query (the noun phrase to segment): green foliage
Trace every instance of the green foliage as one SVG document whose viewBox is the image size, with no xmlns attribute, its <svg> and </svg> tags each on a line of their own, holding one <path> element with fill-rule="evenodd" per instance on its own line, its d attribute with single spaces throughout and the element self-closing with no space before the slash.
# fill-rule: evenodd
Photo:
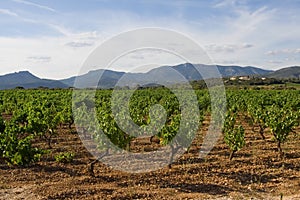
<svg viewBox="0 0 300 200">
<path fill-rule="evenodd" d="M 74 104 L 75 123 L 86 140 L 92 139 L 97 142 L 99 149 L 104 149 L 108 146 L 116 146 L 122 149 L 128 149 L 131 140 L 136 137 L 150 137 L 156 135 L 160 140 L 162 145 L 173 143 L 177 145 L 184 144 L 191 142 L 198 127 L 199 122 L 203 120 L 203 111 L 197 110 L 197 105 L 193 107 L 193 103 L 197 104 L 197 98 L 193 99 L 189 91 L 181 90 L 172 91 L 166 88 L 159 88 L 157 89 L 147 89 L 132 91 L 133 90 L 107 91 L 97 91 L 95 97 L 87 90 L 81 90 L 75 93 L 76 102 Z M 200 105 L 207 109 L 207 103 Z M 206 91 L 206 96 L 200 99 L 207 99 L 208 94 Z M 178 98 L 182 99 L 180 104 Z M 96 123 L 100 127 L 95 127 Z M 94 106 L 91 102 L 95 101 Z M 107 145 L 109 142 L 113 145 Z M 109 138 L 108 142 L 105 138 Z"/>
<path fill-rule="evenodd" d="M 257 125 L 259 126 L 259 132 L 263 140 L 264 139 L 265 139 L 264 131 L 267 127 L 266 122 L 268 116 L 265 108 L 262 105 L 250 103 L 248 105 L 248 112 L 252 121 L 252 126 Z M 254 131 L 254 128 L 253 129 Z"/>
<path fill-rule="evenodd" d="M 63 110 L 71 105 L 71 92 L 67 90 L 63 91 L 47 90 L 9 90 L 0 92 L 1 113 L 8 114 L 8 119 L 5 123 L 0 116 L 0 156 L 9 164 L 25 166 L 30 164 L 39 160 L 42 154 L 46 153 L 47 151 L 36 148 L 32 145 L 32 141 L 38 136 L 47 139 L 49 146 L 50 146 L 51 137 L 56 134 L 57 125 L 62 122 L 63 118 L 61 114 Z"/>
<path fill-rule="evenodd" d="M 60 112 L 58 112 L 55 105 L 54 106 L 54 102 L 50 102 L 46 100 L 47 101 L 42 101 L 38 104 L 32 105 L 33 101 L 28 107 L 29 110 L 27 119 L 28 121 L 28 131 L 33 134 L 38 135 L 47 140 L 49 148 L 51 148 L 51 139 L 56 133 L 57 126 L 60 124 L 61 120 L 61 116 Z"/>
<path fill-rule="evenodd" d="M 55 158 L 56 162 L 63 163 L 69 163 L 73 161 L 75 156 L 75 154 L 71 152 L 65 152 L 57 154 L 54 158 Z"/>
<path fill-rule="evenodd" d="M 290 110 L 280 108 L 276 106 L 272 106 L 268 109 L 268 113 L 267 124 L 270 128 L 272 134 L 277 142 L 277 144 L 278 150 L 281 154 L 282 152 L 281 144 L 285 142 L 286 141 L 289 134 L 298 123 L 298 115 Z"/>
<path fill-rule="evenodd" d="M 166 88 L 149 88 L 134 91 L 127 104 L 117 104 L 125 97 L 121 92 L 116 94 L 117 112 L 113 113 L 112 108 L 112 90 L 98 90 L 94 96 L 93 91 L 88 90 L 75 94 L 77 101 L 72 105 L 73 90 L 10 90 L 0 91 L 0 112 L 5 115 L 6 123 L 0 118 L 0 145 L 1 151 L 0 156 L 5 159 L 8 163 L 24 165 L 36 161 L 41 153 L 31 145 L 32 139 L 43 138 L 47 140 L 50 146 L 51 139 L 57 132 L 58 125 L 66 124 L 70 126 L 74 123 L 73 112 L 80 117 L 75 124 L 87 136 L 81 139 L 93 140 L 99 148 L 106 149 L 108 142 L 122 149 L 127 149 L 130 142 L 135 137 L 156 135 L 160 140 L 162 145 L 187 143 L 192 139 L 193 133 L 199 128 L 194 125 L 202 121 L 205 114 L 212 115 L 211 101 L 211 95 L 207 89 L 194 91 L 197 96 L 198 110 L 190 106 L 192 99 L 187 96 L 188 90 L 177 91 L 177 94 Z M 300 100 L 299 96 L 300 90 L 241 90 L 227 89 L 227 108 L 231 110 L 225 121 L 224 134 L 224 139 L 233 153 L 241 149 L 245 144 L 243 127 L 235 123 L 236 115 L 251 117 L 253 125 L 259 126 L 263 138 L 265 128 L 270 128 L 275 140 L 279 146 L 286 141 L 290 133 L 299 121 Z M 214 119 L 214 123 L 220 123 L 224 118 L 221 106 L 215 113 L 220 118 Z M 138 129 L 133 128 L 131 124 L 137 125 Z M 124 110 L 128 107 L 129 115 Z M 123 128 L 128 126 L 129 132 Z M 185 100 L 179 101 L 178 96 Z M 125 91 L 131 92 L 128 87 Z M 182 106 L 190 109 L 184 110 Z M 182 134 L 178 137 L 179 130 Z M 219 106 L 218 102 L 213 106 Z M 117 123 L 118 118 L 122 120 Z"/>
<path fill-rule="evenodd" d="M 236 121 L 236 114 L 229 113 L 225 119 L 224 128 L 223 127 L 224 139 L 225 143 L 228 145 L 231 150 L 230 161 L 233 157 L 234 153 L 238 151 L 244 147 L 245 145 L 245 139 L 244 128 L 240 125 L 237 126 L 235 125 Z"/>
<path fill-rule="evenodd" d="M 4 158 L 7 163 L 14 165 L 26 166 L 33 162 L 35 162 L 39 160 L 41 156 L 44 152 L 41 150 L 32 146 L 31 140 L 33 139 L 33 135 L 29 135 L 25 134 L 25 131 L 23 127 L 18 125 L 13 121 L 12 121 L 7 124 L 6 124 L 4 132 L 0 133 L 0 155 Z"/>
</svg>

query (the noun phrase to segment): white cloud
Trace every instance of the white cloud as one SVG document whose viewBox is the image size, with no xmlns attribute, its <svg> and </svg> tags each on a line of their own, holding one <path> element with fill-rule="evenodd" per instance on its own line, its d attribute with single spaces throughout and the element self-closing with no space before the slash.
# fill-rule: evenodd
<svg viewBox="0 0 300 200">
<path fill-rule="evenodd" d="M 265 27 L 263 26 L 268 24 L 268 20 L 271 20 L 274 15 L 275 15 L 276 11 L 275 9 L 271 9 L 271 10 L 266 7 L 262 7 L 254 11 L 252 11 L 246 8 L 242 8 L 236 7 L 235 11 L 238 15 L 238 17 L 230 18 L 227 21 L 228 27 L 232 30 L 233 34 L 228 36 L 230 39 L 235 40 L 241 40 L 248 37 L 254 37 L 259 36 L 260 32 L 258 31 L 263 31 Z"/>
<path fill-rule="evenodd" d="M 29 56 L 28 58 L 27 56 L 27 60 L 30 62 L 45 63 L 46 63 L 51 61 L 51 57 L 49 56 Z"/>
<path fill-rule="evenodd" d="M 265 54 L 269 55 L 276 56 L 274 55 L 283 54 L 299 54 L 300 52 L 300 48 L 295 48 L 297 49 L 287 49 L 275 50 L 269 51 Z"/>
<path fill-rule="evenodd" d="M 236 0 L 224 0 L 222 1 L 221 1 L 215 4 L 214 7 L 217 8 L 223 7 L 234 6 L 236 4 Z"/>
<path fill-rule="evenodd" d="M 214 52 L 217 53 L 221 52 L 230 53 L 235 53 L 241 50 L 246 49 L 252 48 L 255 45 L 244 43 L 246 44 L 222 44 L 224 45 L 216 44 L 206 45 L 205 48 L 206 49 L 210 52 Z"/>
<path fill-rule="evenodd" d="M 21 0 L 11 0 L 14 2 L 21 3 L 23 4 L 32 6 L 42 9 L 53 12 L 57 12 L 56 10 L 50 7 L 43 5 L 35 3 L 29 1 Z"/>
<path fill-rule="evenodd" d="M 111 62 L 111 69 L 120 71 L 131 72 L 145 72 L 150 71 L 152 67 L 156 67 L 168 65 L 175 65 L 183 63 L 186 61 L 176 55 L 162 49 L 148 48 L 144 48 L 146 49 L 138 49 L 123 55 L 122 56 L 117 58 L 112 64 Z"/>
<path fill-rule="evenodd" d="M 74 11 L 49 17 L 35 18 L 25 12 L 14 13 L 10 10 L 0 9 L 0 13 L 16 17 L 15 19 L 28 23 L 31 29 L 32 24 L 45 28 L 50 28 L 61 34 L 53 36 L 30 38 L 13 38 L 7 37 L 0 38 L 0 74 L 17 70 L 19 66 L 21 70 L 28 67 L 34 73 L 43 77 L 53 77 L 64 78 L 76 74 L 84 60 L 93 49 L 104 40 L 124 31 L 147 26 L 171 29 L 189 36 L 205 49 L 213 61 L 218 64 L 252 65 L 271 69 L 275 66 L 282 65 L 296 64 L 300 62 L 299 53 L 300 49 L 295 46 L 300 39 L 300 29 L 298 25 L 300 18 L 297 12 L 278 8 L 271 3 L 266 3 L 267 6 L 252 6 L 243 0 L 224 0 L 216 3 L 211 10 L 204 10 L 205 16 L 198 16 L 188 9 L 178 10 L 181 16 L 176 14 L 177 10 L 173 9 L 174 13 L 149 17 L 131 11 L 100 8 L 96 11 Z M 198 8 L 205 3 L 198 1 L 176 1 L 169 4 L 178 8 L 180 4 L 187 6 Z M 33 6 L 54 12 L 55 9 L 23 0 L 10 0 L 19 3 Z M 138 3 L 155 5 L 168 6 L 168 2 L 155 0 L 153 1 L 142 0 Z M 131 59 L 143 61 L 148 58 L 149 54 L 131 54 Z M 41 63 L 43 59 L 28 59 L 32 57 L 40 57 L 51 57 L 47 62 Z M 118 69 L 122 71 L 127 69 L 119 62 Z M 128 66 L 132 63 L 123 59 L 124 66 Z M 208 9 L 216 0 L 205 4 Z M 31 20 L 17 14 L 21 14 L 27 17 L 30 16 Z M 296 57 L 287 60 L 283 57 Z M 293 21 L 289 17 L 293 15 Z"/>
<path fill-rule="evenodd" d="M 268 62 L 272 64 L 282 64 L 283 62 L 284 61 L 276 60 L 269 60 Z"/>
<path fill-rule="evenodd" d="M 72 31 L 66 31 L 69 33 L 65 36 L 68 38 L 69 41 L 64 45 L 66 46 L 74 48 L 78 48 L 91 47 L 95 46 L 98 40 L 99 41 L 101 39 L 101 35 L 95 31 L 88 32 L 74 33 L 70 32 Z"/>
<path fill-rule="evenodd" d="M 76 48 L 87 47 L 92 46 L 95 44 L 91 42 L 82 42 L 78 41 L 75 41 L 67 43 L 64 45 Z"/>
<path fill-rule="evenodd" d="M 294 46 L 294 43 L 300 39 L 300 28 L 294 20 L 290 20 L 291 15 L 299 20 L 298 15 L 289 9 L 276 7 L 276 3 L 266 3 L 267 6 L 259 6 L 255 2 L 240 0 L 242 1 L 228 0 L 218 1 L 213 8 L 217 11 L 220 11 L 221 15 L 214 19 L 218 23 L 214 23 L 216 28 L 208 32 L 203 31 L 203 35 L 207 34 L 208 36 L 201 40 L 205 45 L 211 58 L 217 63 L 224 64 L 251 65 L 261 67 L 268 69 L 274 69 L 275 63 L 266 58 L 266 51 L 275 47 L 285 46 L 286 47 Z M 300 62 L 299 58 L 292 61 L 283 60 L 281 64 L 286 66 Z M 275 53 L 273 61 L 281 60 L 283 58 L 278 58 L 278 52 Z M 234 44 L 250 44 L 250 46 L 244 45 L 245 48 L 237 47 Z M 278 67 L 279 63 L 275 66 Z"/>
<path fill-rule="evenodd" d="M 18 14 L 14 12 L 10 11 L 12 10 L 4 9 L 0 9 L 0 14 L 8 15 L 14 17 L 18 17 Z"/>
<path fill-rule="evenodd" d="M 27 38 L 12 38 L 0 37 L 0 62 L 1 66 L 0 70 L 0 74 L 5 74 L 11 72 L 19 71 L 25 69 L 30 71 L 36 75 L 40 77 L 47 78 L 66 78 L 77 74 L 81 65 L 87 57 L 92 49 L 91 47 L 83 48 L 77 48 L 75 52 L 73 48 L 64 45 L 74 38 L 63 37 L 59 37 Z"/>
</svg>

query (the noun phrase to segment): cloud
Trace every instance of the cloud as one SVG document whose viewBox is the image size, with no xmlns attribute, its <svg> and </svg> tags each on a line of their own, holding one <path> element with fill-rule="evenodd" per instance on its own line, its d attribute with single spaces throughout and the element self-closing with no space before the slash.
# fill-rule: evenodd
<svg viewBox="0 0 300 200">
<path fill-rule="evenodd" d="M 85 47 L 93 46 L 95 44 L 91 42 L 71 42 L 67 43 L 64 45 L 76 48 Z"/>
<path fill-rule="evenodd" d="M 32 6 L 42 9 L 53 12 L 57 12 L 56 10 L 50 7 L 43 5 L 35 3 L 29 1 L 21 0 L 10 0 L 14 2 L 23 4 Z"/>
<path fill-rule="evenodd" d="M 0 37 L 0 57 L 1 63 L 0 74 L 5 74 L 11 72 L 20 71 L 26 69 L 40 77 L 52 78 L 55 79 L 66 78 L 78 74 L 81 65 L 88 56 L 93 48 L 94 47 L 78 48 L 76 50 L 64 45 L 74 39 L 65 36 L 55 37 L 56 36 L 48 37 L 27 38 L 21 37 Z"/>
<path fill-rule="evenodd" d="M 11 23 L 2 36 L 6 34 L 5 38 L 0 39 L 0 45 L 1 74 L 16 67 L 27 68 L 45 77 L 67 77 L 76 74 L 84 60 L 96 45 L 116 34 L 133 29 L 147 26 L 154 27 L 160 27 L 178 31 L 190 37 L 206 50 L 212 60 L 217 63 L 259 66 L 271 69 L 275 66 L 279 66 L 278 60 L 284 65 L 294 65 L 300 62 L 298 51 L 296 45 L 300 38 L 299 17 L 296 4 L 292 10 L 293 4 L 287 5 L 280 2 L 283 6 L 279 7 L 277 2 L 270 1 L 258 3 L 248 0 L 181 1 L 177 0 L 170 2 L 155 0 L 151 1 L 143 0 L 134 3 L 141 4 L 150 4 L 149 11 L 129 9 L 114 4 L 113 8 L 107 6 L 89 9 L 88 7 L 71 9 L 61 6 L 62 12 L 55 15 L 51 13 L 54 9 L 50 7 L 51 12 L 34 13 L 22 12 L 23 4 L 34 6 L 42 9 L 45 4 L 37 6 L 29 1 L 40 2 L 48 2 L 50 1 L 24 0 L 9 0 L 20 3 L 15 5 L 18 15 L 10 10 L 1 9 L 0 13 L 14 17 L 15 24 Z M 151 58 L 151 54 L 132 54 L 130 58 L 123 59 L 118 64 L 120 71 L 124 71 L 134 63 L 143 63 Z M 170 64 L 171 57 L 156 55 L 157 61 Z M 160 4 L 158 15 L 149 15 L 152 6 Z M 48 62 L 42 61 L 43 57 L 39 59 L 34 55 L 46 55 L 52 58 Z M 296 57 L 296 60 L 284 60 L 285 57 Z M 148 6 L 136 6 L 142 9 Z M 161 12 L 160 7 L 165 11 L 167 5 L 166 12 Z M 130 5 L 130 0 L 124 0 Z M 186 5 L 181 9 L 181 4 Z M 110 1 L 108 0 L 96 0 L 100 1 Z M 178 13 L 183 15 L 179 17 Z"/>
<path fill-rule="evenodd" d="M 31 56 L 27 57 L 27 60 L 31 62 L 46 63 L 50 62 L 52 58 L 49 56 Z"/>
<path fill-rule="evenodd" d="M 18 17 L 18 14 L 7 9 L 0 9 L 0 14 L 3 14 L 8 15 L 14 17 Z"/>
<path fill-rule="evenodd" d="M 216 15 L 217 19 L 216 25 L 219 26 L 222 31 L 219 38 L 223 38 L 223 40 L 231 41 L 231 42 L 235 41 L 244 40 L 247 38 L 255 39 L 254 37 L 259 36 L 260 31 L 267 32 L 266 27 L 270 26 L 270 22 L 279 14 L 277 9 L 271 6 L 273 4 L 266 4 L 269 6 L 254 6 L 255 4 L 250 1 L 244 0 L 224 0 L 214 4 L 213 9 L 221 14 Z"/>
<path fill-rule="evenodd" d="M 64 32 L 66 37 L 70 39 L 70 41 L 65 43 L 65 47 L 66 46 L 74 48 L 90 47 L 95 45 L 96 43 L 100 38 L 100 36 L 96 31 L 84 32 L 75 33 L 69 30 L 65 29 L 63 29 Z"/>
<path fill-rule="evenodd" d="M 232 6 L 236 4 L 236 0 L 225 0 L 221 1 L 217 3 L 212 7 L 217 8 L 223 7 Z"/>
<path fill-rule="evenodd" d="M 266 7 L 262 7 L 254 11 L 251 11 L 247 9 L 237 9 L 236 12 L 239 16 L 236 20 L 228 21 L 229 24 L 232 24 L 232 29 L 235 32 L 232 37 L 236 39 L 241 38 L 245 38 L 252 35 L 253 33 L 257 34 L 259 30 L 264 25 L 271 19 L 276 12 L 276 10 L 274 9 L 269 9 Z"/>
<path fill-rule="evenodd" d="M 168 1 L 154 0 L 148 1 L 150 0 L 139 0 L 135 2 L 142 4 L 145 4 L 150 5 L 148 4 L 159 6 L 172 6 L 176 8 L 189 7 L 201 7 L 206 4 L 205 3 L 205 2 L 198 1 L 192 0 L 176 0 Z M 133 0 L 127 0 L 128 4 L 129 3 Z"/>
<path fill-rule="evenodd" d="M 267 55 L 272 55 L 272 56 L 280 54 L 296 54 L 300 53 L 300 48 L 295 48 L 297 49 L 288 49 L 274 50 L 266 52 Z"/>
<path fill-rule="evenodd" d="M 272 64 L 282 64 L 283 62 L 284 61 L 276 60 L 269 60 L 268 62 Z"/>
<path fill-rule="evenodd" d="M 217 53 L 221 52 L 230 53 L 234 53 L 240 50 L 252 48 L 255 45 L 249 44 L 245 43 L 247 44 L 228 44 L 220 45 L 216 44 L 206 45 L 205 47 L 208 51 Z"/>
<path fill-rule="evenodd" d="M 132 55 L 131 58 L 134 59 L 143 60 L 146 58 L 142 55 Z"/>
</svg>

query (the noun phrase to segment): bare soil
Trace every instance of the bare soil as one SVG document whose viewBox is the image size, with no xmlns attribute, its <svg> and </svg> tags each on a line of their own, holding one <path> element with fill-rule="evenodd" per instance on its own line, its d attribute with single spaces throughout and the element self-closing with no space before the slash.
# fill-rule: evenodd
<svg viewBox="0 0 300 200">
<path fill-rule="evenodd" d="M 77 134 L 65 127 L 59 130 L 59 134 L 53 139 L 51 153 L 43 157 L 40 162 L 24 168 L 8 166 L 4 163 L 0 163 L 0 199 L 103 199 L 218 199 L 222 200 L 229 199 L 282 199 L 300 199 L 300 128 L 297 128 L 295 133 L 291 133 L 288 140 L 283 146 L 285 154 L 283 158 L 279 157 L 276 151 L 276 144 L 268 130 L 266 130 L 266 140 L 261 139 L 259 133 L 254 132 L 244 119 L 243 125 L 246 132 L 246 146 L 241 151 L 237 152 L 233 160 L 229 160 L 230 151 L 221 137 L 218 143 L 206 158 L 200 160 L 199 151 L 203 138 L 206 133 L 209 122 L 207 118 L 194 142 L 193 147 L 172 165 L 171 169 L 165 167 L 154 172 L 133 174 L 115 170 L 101 163 L 95 164 L 95 177 L 89 176 L 87 165 L 95 158 L 86 150 Z M 63 164 L 55 161 L 54 156 L 61 152 L 75 152 L 75 158 L 71 163 Z M 148 144 L 136 142 L 132 148 L 143 150 L 147 147 L 157 147 L 156 143 Z M 37 141 L 36 145 L 47 147 L 45 141 Z"/>
</svg>

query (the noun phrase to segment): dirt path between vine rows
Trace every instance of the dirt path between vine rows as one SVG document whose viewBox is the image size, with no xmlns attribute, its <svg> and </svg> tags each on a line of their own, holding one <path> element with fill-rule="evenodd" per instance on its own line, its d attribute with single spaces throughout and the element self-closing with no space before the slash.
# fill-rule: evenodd
<svg viewBox="0 0 300 200">
<path fill-rule="evenodd" d="M 185 154 L 173 164 L 171 169 L 165 167 L 156 171 L 144 173 L 126 173 L 107 166 L 102 163 L 95 164 L 95 178 L 89 175 L 87 166 L 93 158 L 83 145 L 78 135 L 73 133 L 66 127 L 62 128 L 59 134 L 53 139 L 51 152 L 42 158 L 40 162 L 24 168 L 8 166 L 4 163 L 0 163 L 0 200 L 31 199 L 129 199 L 214 199 L 219 200 L 234 199 L 262 199 L 279 200 L 282 194 L 284 200 L 300 200 L 300 128 L 290 135 L 288 140 L 283 146 L 286 155 L 282 160 L 276 151 L 276 145 L 270 133 L 266 129 L 266 141 L 261 139 L 259 133 L 253 132 L 251 127 L 243 120 L 242 124 L 246 132 L 246 146 L 236 154 L 232 161 L 228 160 L 229 154 L 228 148 L 221 138 L 206 158 L 200 159 L 198 153 L 209 124 L 208 118 L 201 129 L 189 153 Z M 73 162 L 64 164 L 56 162 L 54 156 L 62 152 L 73 152 L 75 156 Z M 137 142 L 133 147 L 132 151 L 140 151 L 151 148 L 156 149 L 157 143 L 141 144 Z M 34 145 L 46 147 L 46 142 L 38 140 Z"/>
<path fill-rule="evenodd" d="M 33 193 L 34 187 L 36 186 L 32 185 L 34 186 L 25 186 L 17 188 L 7 189 L 0 189 L 0 200 L 22 200 L 20 199 L 27 200 L 39 200 L 46 199 Z M 251 200 L 257 200 L 261 199 L 268 200 L 280 199 L 280 196 L 272 196 L 265 194 L 267 195 L 260 196 L 259 198 L 255 197 L 251 197 Z M 209 199 L 214 200 L 233 200 L 237 198 L 235 197 L 229 197 L 223 196 L 225 197 L 209 197 Z M 299 200 L 300 198 L 300 194 L 298 195 L 285 196 L 284 195 L 283 200 Z M 241 195 L 239 199 L 243 199 L 243 195 L 242 197 Z M 245 199 L 248 197 L 244 197 Z"/>
</svg>

